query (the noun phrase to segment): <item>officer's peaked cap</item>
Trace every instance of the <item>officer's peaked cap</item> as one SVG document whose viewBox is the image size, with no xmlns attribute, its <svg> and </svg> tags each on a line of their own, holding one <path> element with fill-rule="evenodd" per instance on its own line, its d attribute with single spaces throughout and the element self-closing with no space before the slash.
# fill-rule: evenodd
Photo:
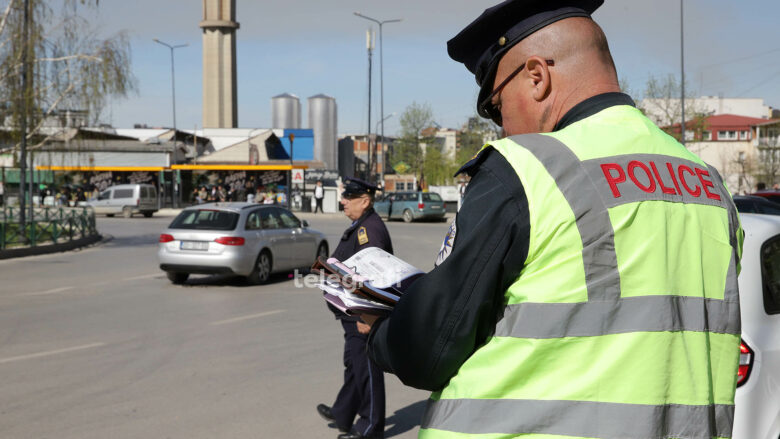
<svg viewBox="0 0 780 439">
<path fill-rule="evenodd" d="M 490 117 L 483 113 L 479 105 L 492 91 L 498 64 L 502 56 L 517 43 L 538 30 L 557 21 L 572 17 L 589 17 L 597 8 L 603 4 L 603 0 L 507 0 L 486 10 L 475 20 L 448 42 L 448 54 L 454 60 L 462 63 L 473 73 L 480 88 L 479 98 L 477 102 L 478 110 L 483 117 Z"/>
<path fill-rule="evenodd" d="M 368 194 L 373 196 L 379 188 L 376 186 L 361 179 L 353 177 L 346 177 L 344 183 L 344 191 L 342 192 L 342 196 L 350 196 L 357 195 Z"/>
</svg>

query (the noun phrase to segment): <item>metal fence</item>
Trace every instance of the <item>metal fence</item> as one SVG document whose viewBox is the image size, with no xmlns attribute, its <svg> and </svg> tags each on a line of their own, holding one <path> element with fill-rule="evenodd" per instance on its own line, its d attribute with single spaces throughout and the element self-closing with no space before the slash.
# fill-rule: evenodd
<svg viewBox="0 0 780 439">
<path fill-rule="evenodd" d="M 21 226 L 19 214 L 21 210 L 15 206 L 5 206 L 0 213 L 0 250 L 62 243 L 98 234 L 97 233 L 94 210 L 90 207 L 53 207 L 35 208 L 33 217 L 29 218 L 29 209 L 27 212 L 25 224 Z"/>
</svg>

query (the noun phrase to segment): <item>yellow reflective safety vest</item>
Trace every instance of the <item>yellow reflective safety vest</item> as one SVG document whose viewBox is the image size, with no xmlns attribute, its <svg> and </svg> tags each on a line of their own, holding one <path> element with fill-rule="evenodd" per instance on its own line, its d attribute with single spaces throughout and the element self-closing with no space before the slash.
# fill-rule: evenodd
<svg viewBox="0 0 780 439">
<path fill-rule="evenodd" d="M 740 324 L 737 279 L 743 235 L 733 203 L 720 175 L 631 106 L 613 106 L 553 133 L 514 136 L 486 144 L 501 153 L 516 171 L 527 195 L 530 219 L 530 242 L 523 271 L 505 293 L 506 306 L 493 334 L 460 368 L 444 389 L 432 395 L 419 434 L 420 438 L 503 437 L 544 438 L 710 438 L 731 436 L 740 339 Z"/>
</svg>

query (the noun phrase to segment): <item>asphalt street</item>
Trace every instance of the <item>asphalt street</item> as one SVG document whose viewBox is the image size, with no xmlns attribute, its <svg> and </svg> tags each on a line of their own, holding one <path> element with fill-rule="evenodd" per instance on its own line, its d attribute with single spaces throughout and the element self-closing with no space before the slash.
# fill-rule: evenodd
<svg viewBox="0 0 780 439">
<path fill-rule="evenodd" d="M 315 438 L 336 438 L 337 432 L 315 413 L 317 403 L 331 404 L 342 382 L 342 331 L 316 290 L 299 288 L 288 274 L 274 276 L 268 285 L 251 286 L 238 279 L 216 276 L 194 276 L 183 286 L 172 285 L 158 267 L 155 253 L 159 233 L 173 218 L 156 216 L 152 218 L 98 218 L 98 229 L 114 239 L 80 251 L 0 261 L 0 373 L 3 383 L 0 398 L 0 437 L 5 438 Z M 407 224 L 394 221 L 388 225 L 397 255 L 422 269 L 431 270 L 449 222 Z M 407 388 L 391 375 L 386 375 L 387 399 L 386 437 L 415 438 L 428 392 Z M 312 227 L 325 233 L 333 250 L 349 220 L 340 215 L 302 215 Z"/>
</svg>

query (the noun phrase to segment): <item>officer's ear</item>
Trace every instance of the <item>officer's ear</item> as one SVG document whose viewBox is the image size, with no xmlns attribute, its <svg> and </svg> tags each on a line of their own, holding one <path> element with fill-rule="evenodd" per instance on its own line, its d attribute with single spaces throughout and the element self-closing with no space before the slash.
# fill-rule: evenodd
<svg viewBox="0 0 780 439">
<path fill-rule="evenodd" d="M 551 80 L 549 66 L 546 60 L 538 56 L 530 56 L 526 62 L 526 68 L 531 79 L 534 87 L 531 95 L 533 99 L 539 102 L 546 98 L 551 90 Z"/>
</svg>

